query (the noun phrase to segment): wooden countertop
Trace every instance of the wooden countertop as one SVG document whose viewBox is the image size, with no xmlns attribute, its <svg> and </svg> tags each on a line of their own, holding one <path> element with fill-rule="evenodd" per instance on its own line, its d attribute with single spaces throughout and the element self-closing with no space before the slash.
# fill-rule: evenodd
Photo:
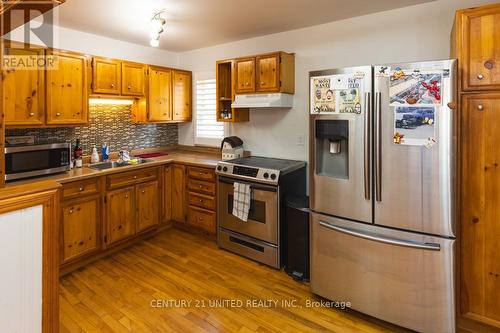
<svg viewBox="0 0 500 333">
<path fill-rule="evenodd" d="M 17 187 L 21 185 L 31 184 L 43 181 L 55 181 L 62 184 L 68 182 L 106 175 L 116 173 L 167 164 L 172 163 L 177 163 L 196 166 L 215 168 L 217 163 L 221 158 L 220 154 L 193 151 L 191 150 L 175 149 L 166 151 L 167 155 L 158 157 L 146 158 L 152 161 L 142 164 L 126 166 L 101 170 L 92 169 L 85 165 L 81 168 L 74 168 L 70 171 L 62 173 L 29 179 L 14 181 L 6 183 L 6 189 L 13 187 Z"/>
</svg>

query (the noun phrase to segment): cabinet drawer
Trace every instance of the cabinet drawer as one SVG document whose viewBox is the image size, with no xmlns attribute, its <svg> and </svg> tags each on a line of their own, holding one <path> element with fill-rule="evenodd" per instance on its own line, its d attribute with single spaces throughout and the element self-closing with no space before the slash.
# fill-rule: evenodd
<svg viewBox="0 0 500 333">
<path fill-rule="evenodd" d="M 135 171 L 131 171 L 114 174 L 107 177 L 107 185 L 108 189 L 111 189 L 143 182 L 156 180 L 158 177 L 158 168 L 152 168 L 150 169 L 144 169 Z"/>
<path fill-rule="evenodd" d="M 63 185 L 63 199 L 69 199 L 98 193 L 100 191 L 99 186 L 99 178 L 94 178 L 86 180 L 74 182 Z"/>
<path fill-rule="evenodd" d="M 190 206 L 189 205 L 188 212 L 188 220 L 189 224 L 207 231 L 215 234 L 216 217 L 216 213 L 212 212 L 202 209 Z"/>
<path fill-rule="evenodd" d="M 188 197 L 188 203 L 191 205 L 200 207 L 211 210 L 215 210 L 216 207 L 215 202 L 215 198 L 213 197 L 195 193 L 191 192 L 189 192 Z"/>
<path fill-rule="evenodd" d="M 192 179 L 188 179 L 188 187 L 189 191 L 202 193 L 211 195 L 215 195 L 216 191 L 216 185 L 214 182 L 210 182 Z"/>
<path fill-rule="evenodd" d="M 191 178 L 210 181 L 215 181 L 215 174 L 214 170 L 205 168 L 188 167 L 188 177 Z"/>
</svg>

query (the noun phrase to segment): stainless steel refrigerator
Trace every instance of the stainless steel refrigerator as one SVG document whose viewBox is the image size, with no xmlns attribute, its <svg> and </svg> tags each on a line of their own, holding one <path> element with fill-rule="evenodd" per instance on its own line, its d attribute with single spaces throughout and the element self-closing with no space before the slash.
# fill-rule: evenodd
<svg viewBox="0 0 500 333">
<path fill-rule="evenodd" d="M 457 115 L 454 109 L 456 77 L 456 60 L 426 62 L 357 67 L 310 72 L 310 179 L 311 233 L 311 288 L 314 293 L 332 300 L 350 302 L 353 309 L 392 323 L 421 332 L 453 332 L 455 328 L 454 267 L 455 237 L 455 126 Z"/>
</svg>

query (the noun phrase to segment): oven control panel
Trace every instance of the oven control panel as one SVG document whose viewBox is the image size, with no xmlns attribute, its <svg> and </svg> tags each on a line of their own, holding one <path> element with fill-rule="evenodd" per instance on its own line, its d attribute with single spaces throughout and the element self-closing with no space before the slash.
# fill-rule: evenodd
<svg viewBox="0 0 500 333">
<path fill-rule="evenodd" d="M 223 162 L 218 162 L 216 169 L 216 173 L 220 175 L 252 181 L 256 181 L 273 185 L 277 185 L 279 180 L 280 171 L 271 169 L 257 168 L 245 166 Z"/>
</svg>

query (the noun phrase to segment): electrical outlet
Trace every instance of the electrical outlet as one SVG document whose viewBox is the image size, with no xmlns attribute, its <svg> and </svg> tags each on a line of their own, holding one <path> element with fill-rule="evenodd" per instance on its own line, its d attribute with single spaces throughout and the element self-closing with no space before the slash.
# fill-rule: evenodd
<svg viewBox="0 0 500 333">
<path fill-rule="evenodd" d="M 300 134 L 298 135 L 297 136 L 297 146 L 304 146 L 304 135 Z"/>
</svg>

